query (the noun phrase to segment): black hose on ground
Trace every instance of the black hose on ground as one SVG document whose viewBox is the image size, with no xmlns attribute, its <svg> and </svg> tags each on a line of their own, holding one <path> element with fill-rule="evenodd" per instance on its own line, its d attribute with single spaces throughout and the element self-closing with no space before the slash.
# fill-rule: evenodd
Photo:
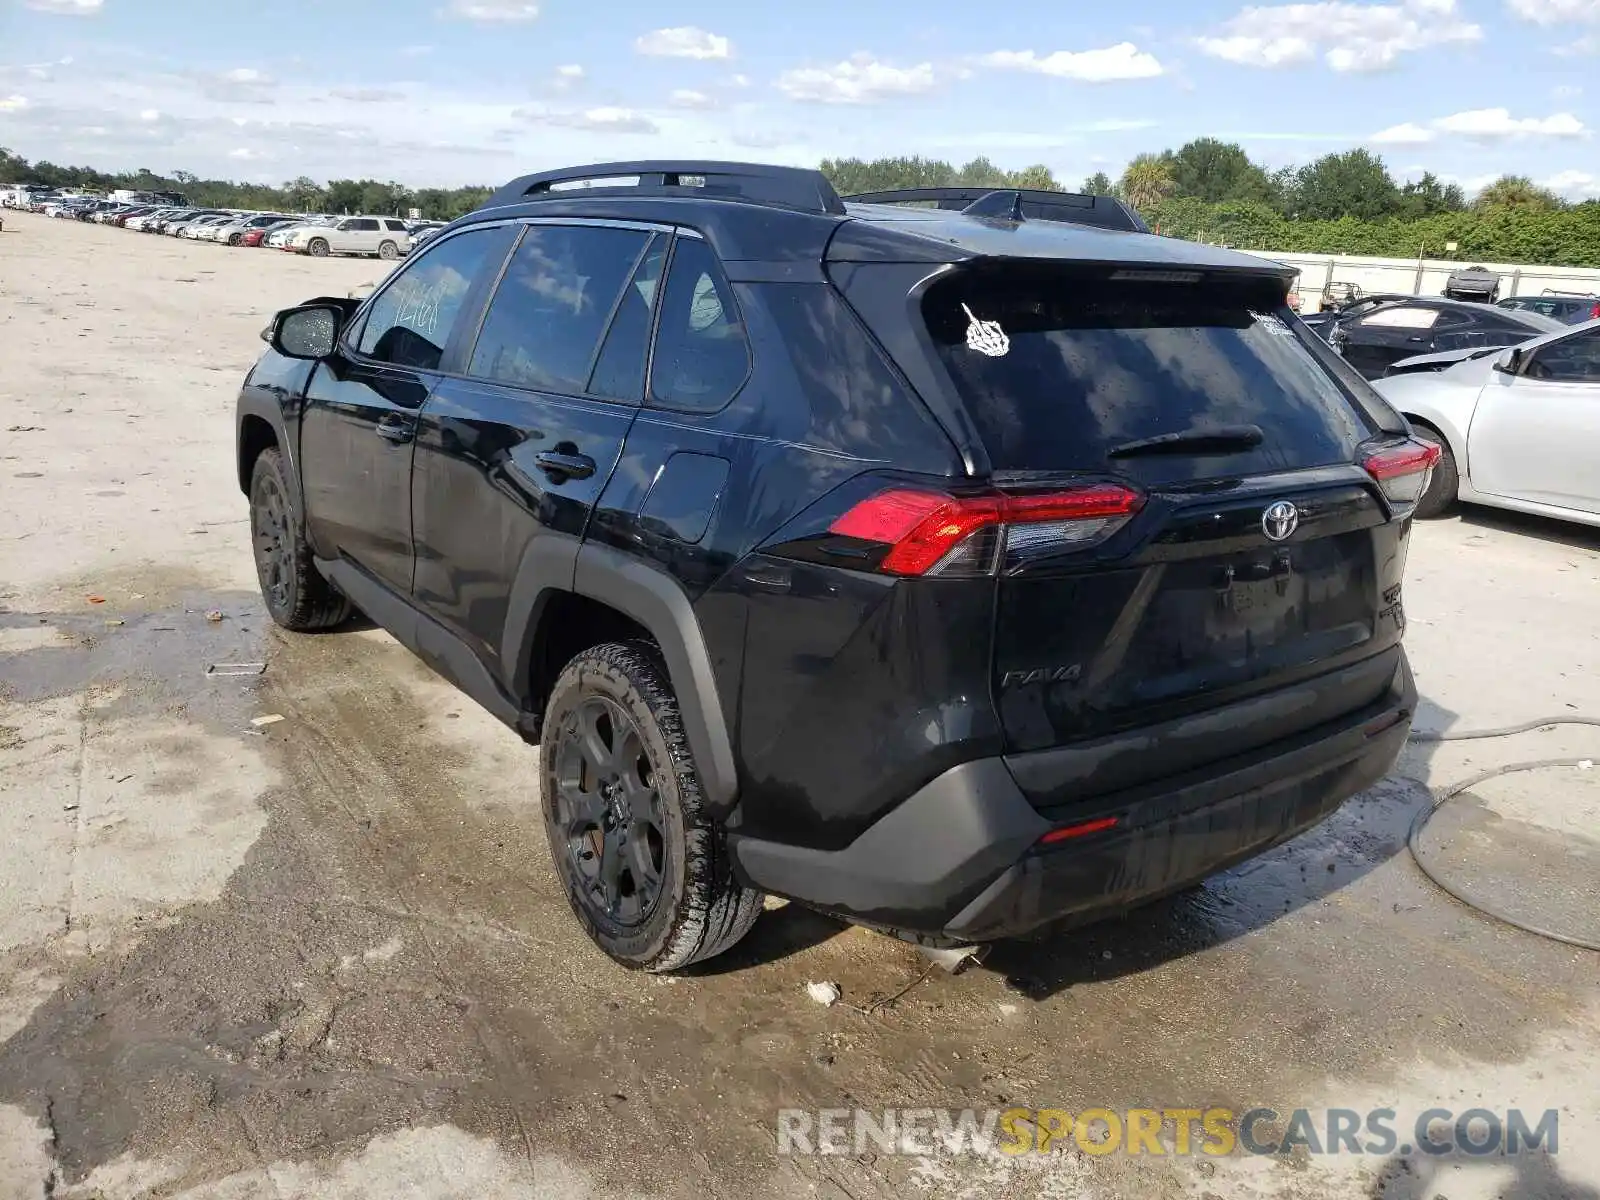
<svg viewBox="0 0 1600 1200">
<path fill-rule="evenodd" d="M 1419 868 L 1428 879 L 1453 898 L 1473 909 L 1514 928 L 1553 941 L 1600 953 L 1600 941 L 1577 937 L 1522 921 L 1468 896 L 1434 873 L 1423 859 L 1418 847 L 1421 833 L 1434 814 L 1449 801 L 1481 783 L 1498 777 L 1548 768 L 1588 769 L 1595 761 L 1588 758 L 1548 758 L 1512 764 L 1485 770 L 1434 795 L 1431 804 L 1418 812 L 1411 825 L 1407 837 L 1407 848 Z M 1506 737 L 1566 725 L 1600 726 L 1600 718 L 1581 716 L 1562 716 L 1542 719 L 1500 728 L 1444 732 L 1416 732 L 1408 740 L 1414 744 L 1432 744 Z"/>
</svg>

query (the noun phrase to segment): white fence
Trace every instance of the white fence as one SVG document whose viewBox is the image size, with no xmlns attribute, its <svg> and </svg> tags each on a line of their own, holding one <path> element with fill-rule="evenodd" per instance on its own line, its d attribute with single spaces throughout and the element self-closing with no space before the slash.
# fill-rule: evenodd
<svg viewBox="0 0 1600 1200">
<path fill-rule="evenodd" d="M 1298 288 L 1304 312 L 1319 311 L 1324 290 L 1328 285 L 1353 284 L 1366 293 L 1389 292 L 1433 296 L 1441 295 L 1451 271 L 1470 266 L 1482 266 L 1500 275 L 1500 298 L 1541 293 L 1546 290 L 1600 295 L 1600 269 L 1497 263 L 1474 260 L 1401 259 L 1319 254 L 1283 254 L 1259 252 L 1260 256 L 1291 266 L 1301 272 Z"/>
</svg>

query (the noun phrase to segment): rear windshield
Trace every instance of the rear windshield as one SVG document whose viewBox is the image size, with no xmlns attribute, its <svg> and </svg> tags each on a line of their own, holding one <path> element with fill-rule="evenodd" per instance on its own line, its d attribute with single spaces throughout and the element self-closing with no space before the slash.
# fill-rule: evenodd
<svg viewBox="0 0 1600 1200">
<path fill-rule="evenodd" d="M 1126 283 L 1056 274 L 958 275 L 930 289 L 923 306 L 928 330 L 985 444 L 995 470 L 1128 471 L 1150 483 L 1294 469 L 1353 461 L 1356 445 L 1376 431 L 1382 414 L 1363 411 L 1329 374 L 1273 284 Z M 1109 451 L 1154 436 L 1255 424 L 1265 436 L 1254 449 L 1110 458 Z"/>
</svg>

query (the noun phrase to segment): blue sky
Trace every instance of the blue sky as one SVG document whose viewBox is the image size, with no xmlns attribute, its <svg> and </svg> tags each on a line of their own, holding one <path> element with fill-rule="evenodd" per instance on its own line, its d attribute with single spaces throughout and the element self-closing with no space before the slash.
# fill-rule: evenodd
<svg viewBox="0 0 1600 1200">
<path fill-rule="evenodd" d="M 915 153 L 961 161 L 984 152 L 1007 168 L 1043 161 L 1070 185 L 1101 168 L 1115 176 L 1133 154 L 1207 135 L 1238 141 L 1271 167 L 1362 144 L 1381 152 L 1402 178 L 1429 170 L 1473 188 L 1506 171 L 1530 175 L 1574 198 L 1600 194 L 1600 0 L 1321 0 L 1241 4 L 1234 0 L 990 0 L 766 0 L 345 0 L 228 1 L 205 8 L 178 0 L 0 0 L 0 143 L 30 158 L 265 180 L 373 176 L 417 185 L 492 182 L 551 165 L 653 156 L 738 158 L 810 164 L 825 156 Z"/>
</svg>

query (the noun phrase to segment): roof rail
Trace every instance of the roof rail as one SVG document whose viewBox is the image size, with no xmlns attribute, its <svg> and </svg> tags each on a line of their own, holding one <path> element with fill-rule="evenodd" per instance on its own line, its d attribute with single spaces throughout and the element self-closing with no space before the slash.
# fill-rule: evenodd
<svg viewBox="0 0 1600 1200">
<path fill-rule="evenodd" d="M 925 187 L 857 194 L 845 197 L 848 202 L 880 204 L 932 203 L 941 210 L 966 212 L 971 215 L 1003 219 L 1059 221 L 1134 232 L 1149 232 L 1149 228 L 1137 212 L 1116 198 L 1038 189 L 973 187 Z"/>
<path fill-rule="evenodd" d="M 693 196 L 735 200 L 808 212 L 843 215 L 845 209 L 836 191 L 821 172 L 814 169 L 731 162 L 691 160 L 646 160 L 581 166 L 533 174 L 516 179 L 495 192 L 482 207 L 494 207 L 565 197 L 578 190 L 628 196 Z"/>
</svg>

